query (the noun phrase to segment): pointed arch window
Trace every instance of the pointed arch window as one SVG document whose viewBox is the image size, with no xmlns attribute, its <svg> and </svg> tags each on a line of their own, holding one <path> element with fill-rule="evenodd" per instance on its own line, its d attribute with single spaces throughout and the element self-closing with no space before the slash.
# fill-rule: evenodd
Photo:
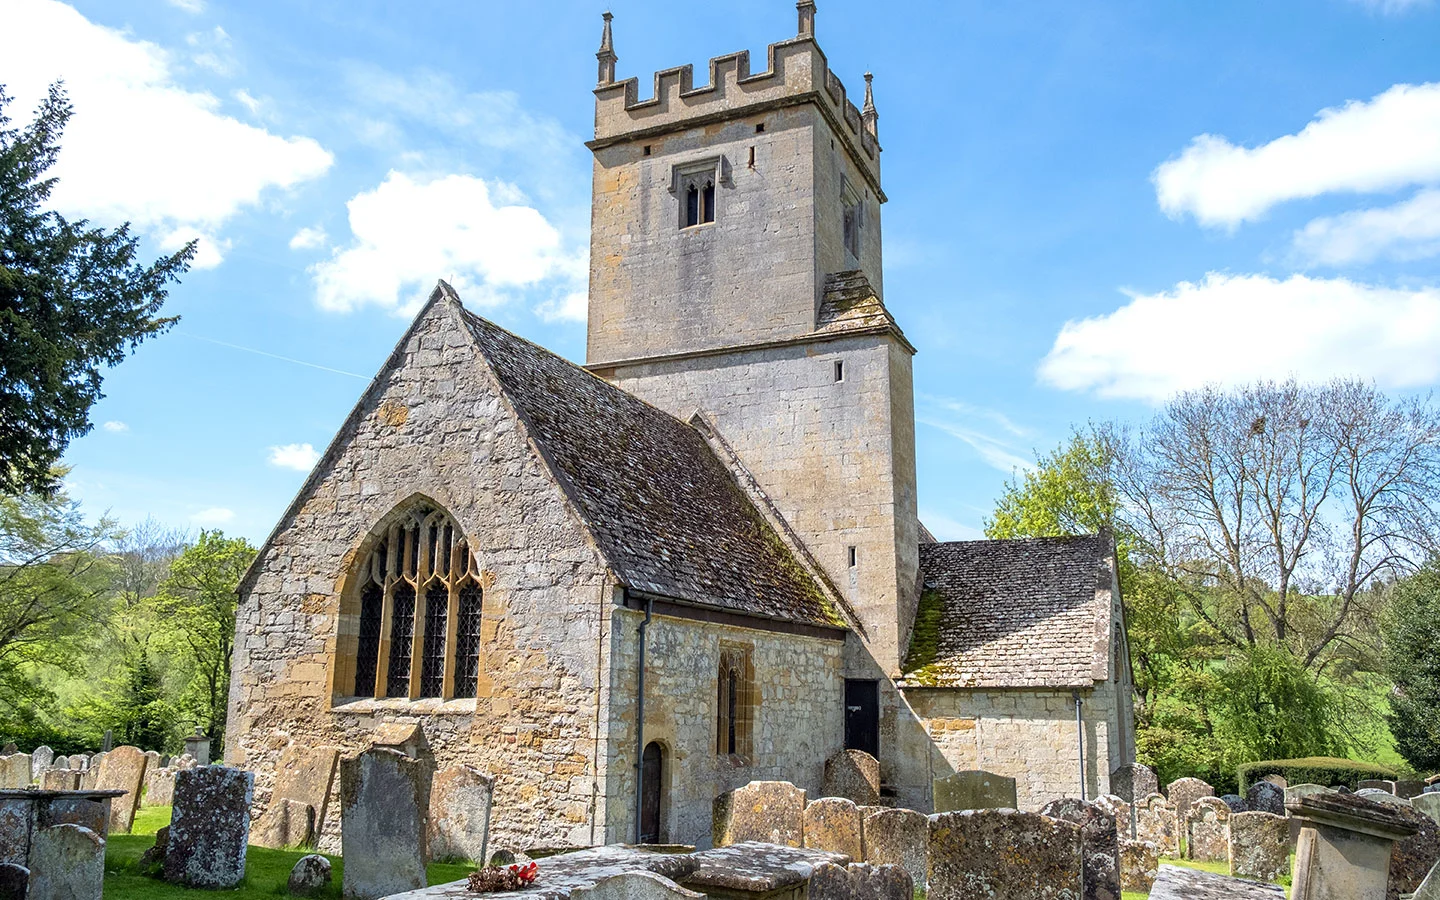
<svg viewBox="0 0 1440 900">
<path fill-rule="evenodd" d="M 676 165 L 672 169 L 670 191 L 677 197 L 679 208 L 679 228 L 684 229 L 715 223 L 718 211 L 717 185 L 732 186 L 728 161 L 723 155 Z"/>
<path fill-rule="evenodd" d="M 717 681 L 716 750 L 718 755 L 730 758 L 733 763 L 745 764 L 751 754 L 756 697 L 751 649 L 747 646 L 724 643 L 720 647 L 719 668 Z"/>
</svg>

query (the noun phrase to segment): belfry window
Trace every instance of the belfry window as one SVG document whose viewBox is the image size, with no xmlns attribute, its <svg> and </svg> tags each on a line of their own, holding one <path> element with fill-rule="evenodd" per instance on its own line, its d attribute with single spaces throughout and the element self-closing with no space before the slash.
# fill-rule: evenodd
<svg viewBox="0 0 1440 900">
<path fill-rule="evenodd" d="M 692 227 L 697 225 L 714 223 L 715 217 L 715 184 L 713 176 L 691 180 L 687 186 L 685 196 L 685 214 L 684 227 Z"/>
<path fill-rule="evenodd" d="M 475 698 L 480 672 L 482 596 L 478 565 L 456 523 L 444 512 L 422 504 L 385 529 L 357 572 L 358 587 L 349 602 L 349 617 L 343 615 L 337 663 L 337 693 L 344 694 L 353 686 L 353 696 L 408 699 Z M 354 621 L 353 632 L 343 621 Z"/>
<path fill-rule="evenodd" d="M 717 755 L 730 757 L 737 762 L 743 763 L 750 758 L 756 702 L 754 686 L 754 675 L 750 648 L 738 645 L 721 644 L 717 683 L 716 748 Z"/>
<path fill-rule="evenodd" d="M 841 200 L 843 241 L 848 265 L 858 265 L 861 248 L 861 239 L 862 209 L 858 197 L 847 181 L 843 187 Z"/>
<path fill-rule="evenodd" d="M 727 159 L 723 155 L 678 164 L 672 167 L 670 191 L 675 197 L 678 205 L 678 225 L 681 230 L 714 223 L 719 215 L 717 187 L 732 185 L 731 170 Z"/>
</svg>

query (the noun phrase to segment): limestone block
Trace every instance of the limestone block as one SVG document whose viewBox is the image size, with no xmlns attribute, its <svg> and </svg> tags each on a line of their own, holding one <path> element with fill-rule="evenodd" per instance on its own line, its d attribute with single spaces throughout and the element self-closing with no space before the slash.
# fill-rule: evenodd
<svg viewBox="0 0 1440 900">
<path fill-rule="evenodd" d="M 850 876 L 852 900 L 913 900 L 915 887 L 913 880 L 908 872 L 902 867 L 895 865 L 874 865 L 866 863 L 852 863 L 846 868 Z"/>
<path fill-rule="evenodd" d="M 1185 822 L 1188 814 L 1190 805 L 1201 797 L 1211 797 L 1216 796 L 1213 787 L 1201 779 L 1186 777 L 1172 782 L 1166 789 L 1165 794 L 1170 803 L 1174 806 L 1180 822 Z"/>
<path fill-rule="evenodd" d="M 1040 810 L 1041 815 L 1070 822 L 1080 827 L 1082 854 L 1082 900 L 1121 900 L 1120 871 L 1117 824 L 1112 813 L 1098 803 L 1087 803 L 1076 799 L 1068 798 L 1050 802 Z"/>
<path fill-rule="evenodd" d="M 0 863 L 0 900 L 26 900 L 30 875 L 30 870 L 22 865 L 11 863 Z"/>
<path fill-rule="evenodd" d="M 23 789 L 31 783 L 32 764 L 31 757 L 27 754 L 13 753 L 0 758 L 0 789 Z"/>
<path fill-rule="evenodd" d="M 1276 785 L 1268 781 L 1258 781 L 1250 786 L 1246 795 L 1246 802 L 1250 811 L 1263 812 L 1281 816 L 1285 815 L 1285 787 Z"/>
<path fill-rule="evenodd" d="M 866 863 L 877 865 L 896 865 L 905 869 L 917 886 L 923 886 L 928 875 L 929 827 L 927 817 L 914 810 L 881 808 L 866 812 L 863 818 L 862 831 L 863 858 Z"/>
<path fill-rule="evenodd" d="M 244 878 L 254 774 L 244 770 L 219 766 L 204 766 L 178 773 L 175 779 L 174 804 L 164 864 L 164 880 L 192 887 L 211 888 L 232 888 Z"/>
<path fill-rule="evenodd" d="M 806 900 L 852 900 L 852 891 L 851 878 L 844 865 L 825 863 L 814 868 L 807 885 Z"/>
<path fill-rule="evenodd" d="M 863 860 L 862 831 L 862 820 L 859 808 L 850 800 L 838 797 L 827 797 L 809 803 L 805 808 L 803 831 L 805 847 L 842 854 L 857 862 Z"/>
<path fill-rule="evenodd" d="M 1015 808 L 1017 804 L 1016 782 L 1014 778 L 980 770 L 960 771 L 933 781 L 934 807 L 937 813 L 971 809 Z"/>
<path fill-rule="evenodd" d="M 1233 814 L 1229 821 L 1229 847 L 1230 875 L 1273 882 L 1289 871 L 1289 823 L 1285 817 L 1258 811 Z"/>
<path fill-rule="evenodd" d="M 1413 807 L 1429 816 L 1438 823 L 1440 823 L 1440 793 L 1433 792 L 1422 794 L 1411 799 L 1411 803 Z"/>
<path fill-rule="evenodd" d="M 146 787 L 141 802 L 142 807 L 168 806 L 173 805 L 175 780 L 177 769 L 163 767 L 150 770 L 147 765 Z"/>
<path fill-rule="evenodd" d="M 929 817 L 929 853 L 928 900 L 970 900 L 982 897 L 1002 897 L 1008 900 L 1078 900 L 1082 890 L 1082 863 L 1080 826 L 1038 814 L 1004 809 L 979 809 L 938 814 Z"/>
<path fill-rule="evenodd" d="M 791 847 L 803 847 L 803 817 L 807 793 L 786 781 L 753 781 L 745 786 L 722 794 L 714 800 L 713 837 L 716 848 L 747 841 L 757 841 Z"/>
<path fill-rule="evenodd" d="M 43 773 L 49 770 L 53 766 L 55 755 L 52 748 L 42 744 L 31 753 L 31 781 L 39 783 Z"/>
<path fill-rule="evenodd" d="M 1159 864 L 1159 849 L 1154 842 L 1123 839 L 1119 842 L 1121 885 L 1123 890 L 1148 894 L 1156 878 Z"/>
<path fill-rule="evenodd" d="M 1162 856 L 1177 857 L 1179 850 L 1179 819 L 1175 807 L 1160 794 L 1151 794 L 1135 805 L 1136 840 L 1153 842 Z"/>
<path fill-rule="evenodd" d="M 1436 865 L 1426 877 L 1414 894 L 1413 900 L 1440 900 L 1440 864 Z"/>
<path fill-rule="evenodd" d="M 416 760 L 433 759 L 433 755 L 422 726 L 417 723 L 383 723 L 376 729 L 371 741 L 371 747 L 379 749 L 393 749 Z"/>
<path fill-rule="evenodd" d="M 49 770 L 43 773 L 41 780 L 41 787 L 45 790 L 59 790 L 68 791 L 79 790 L 82 777 L 82 773 L 68 770 Z"/>
<path fill-rule="evenodd" d="M 1110 777 L 1110 792 L 1131 803 L 1150 794 L 1159 792 L 1158 778 L 1154 769 L 1139 763 L 1135 763 L 1114 769 Z"/>
<path fill-rule="evenodd" d="M 432 859 L 463 859 L 475 861 L 483 860 L 485 856 L 495 779 L 472 767 L 460 765 L 439 770 L 434 776 L 430 801 L 429 853 Z"/>
<path fill-rule="evenodd" d="M 1186 857 L 1193 860 L 1217 862 L 1228 860 L 1229 838 L 1228 826 L 1231 813 L 1229 806 L 1216 797 L 1200 797 L 1192 803 L 1185 821 L 1186 833 Z"/>
<path fill-rule="evenodd" d="M 1401 839 L 1416 836 L 1416 826 L 1411 817 L 1427 818 L 1413 809 L 1370 802 L 1362 797 L 1335 792 L 1308 795 L 1290 803 L 1287 808 L 1302 824 L 1297 845 L 1292 900 L 1379 900 L 1398 897 L 1402 890 L 1414 889 L 1397 883 L 1394 869 Z M 1401 860 L 1402 869 L 1409 866 Z"/>
<path fill-rule="evenodd" d="M 256 820 L 252 842 L 273 849 L 298 846 L 313 847 L 325 826 L 339 754 L 338 748 L 328 746 L 316 747 L 291 743 L 282 751 L 268 809 Z M 305 807 L 312 809 L 314 822 L 311 838 L 305 839 L 300 829 L 311 816 L 303 811 Z M 291 806 L 281 802 L 291 800 Z M 281 844 L 273 843 L 281 840 L 288 842 Z"/>
<path fill-rule="evenodd" d="M 303 897 L 313 896 L 328 887 L 332 879 L 332 868 L 328 859 L 317 854 L 311 854 L 301 858 L 292 869 L 287 882 L 287 888 L 290 894 Z"/>
<path fill-rule="evenodd" d="M 102 895 L 104 877 L 105 841 L 93 831 L 76 825 L 64 824 L 35 830 L 31 843 L 29 867 L 31 871 L 28 900 L 98 900 Z"/>
<path fill-rule="evenodd" d="M 396 750 L 380 748 L 365 751 L 357 757 L 343 759 L 340 764 L 341 792 L 342 855 L 344 859 L 342 891 L 346 900 L 373 900 L 426 886 L 426 819 L 428 814 L 432 771 L 428 762 L 412 758 Z"/>
<path fill-rule="evenodd" d="M 569 900 L 701 900 L 705 895 L 683 888 L 665 876 L 650 871 L 630 871 L 611 875 L 600 880 L 590 887 L 577 888 L 571 891 Z"/>
<path fill-rule="evenodd" d="M 315 809 L 308 804 L 286 798 L 271 801 L 264 815 L 251 824 L 250 843 L 271 849 L 310 848 L 314 846 L 318 836 Z"/>
<path fill-rule="evenodd" d="M 880 797 L 880 773 L 879 762 L 873 756 L 860 750 L 846 749 L 830 757 L 825 763 L 823 795 L 827 797 L 838 797 L 852 800 L 857 806 L 878 805 Z"/>
<path fill-rule="evenodd" d="M 126 834 L 130 832 L 136 810 L 138 806 L 148 760 L 143 752 L 132 746 L 120 746 L 108 752 L 100 763 L 93 787 L 102 790 L 123 790 L 127 794 L 112 799 L 109 833 Z"/>
<path fill-rule="evenodd" d="M 1284 889 L 1276 885 L 1267 884 L 1199 870 L 1169 865 L 1161 865 L 1155 882 L 1149 894 L 1149 900 L 1285 900 Z"/>
</svg>

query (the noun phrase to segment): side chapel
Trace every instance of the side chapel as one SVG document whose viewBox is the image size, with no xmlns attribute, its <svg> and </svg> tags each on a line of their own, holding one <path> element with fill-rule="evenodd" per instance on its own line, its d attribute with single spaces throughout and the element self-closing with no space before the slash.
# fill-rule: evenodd
<svg viewBox="0 0 1440 900">
<path fill-rule="evenodd" d="M 1016 778 L 1020 806 L 1108 790 L 1110 771 L 1133 760 L 1131 677 L 1112 541 L 1106 536 L 1010 541 L 937 542 L 918 519 L 911 343 L 883 302 L 880 143 L 869 74 L 857 109 L 814 38 L 815 3 L 800 0 L 798 35 L 768 47 L 765 71 L 753 72 L 746 51 L 709 60 L 708 84 L 696 87 L 690 65 L 655 73 L 653 96 L 641 100 L 638 79 L 617 80 L 610 14 L 605 14 L 596 93 L 587 365 L 580 367 L 471 313 L 443 281 L 406 331 L 261 549 L 241 585 L 225 761 L 257 771 L 257 813 L 263 811 L 282 749 L 291 742 L 361 751 L 395 724 L 419 724 L 439 766 L 465 763 L 495 775 L 495 840 L 512 847 L 642 841 L 709 844 L 713 799 L 754 779 L 786 779 L 818 795 L 826 759 L 848 747 L 879 758 L 885 802 L 929 812 L 935 778 L 980 768 Z"/>
</svg>

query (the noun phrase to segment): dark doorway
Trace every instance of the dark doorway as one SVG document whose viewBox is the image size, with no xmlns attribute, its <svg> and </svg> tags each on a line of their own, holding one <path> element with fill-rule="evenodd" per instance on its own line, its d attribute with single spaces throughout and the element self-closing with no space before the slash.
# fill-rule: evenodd
<svg viewBox="0 0 1440 900">
<path fill-rule="evenodd" d="M 878 759 L 878 727 L 879 721 L 878 682 L 874 680 L 847 680 L 845 684 L 845 748 L 863 751 Z"/>
<path fill-rule="evenodd" d="M 640 842 L 648 844 L 662 843 L 661 826 L 661 798 L 664 773 L 664 753 L 660 743 L 651 741 L 644 749 L 642 761 L 642 784 Z"/>
</svg>

